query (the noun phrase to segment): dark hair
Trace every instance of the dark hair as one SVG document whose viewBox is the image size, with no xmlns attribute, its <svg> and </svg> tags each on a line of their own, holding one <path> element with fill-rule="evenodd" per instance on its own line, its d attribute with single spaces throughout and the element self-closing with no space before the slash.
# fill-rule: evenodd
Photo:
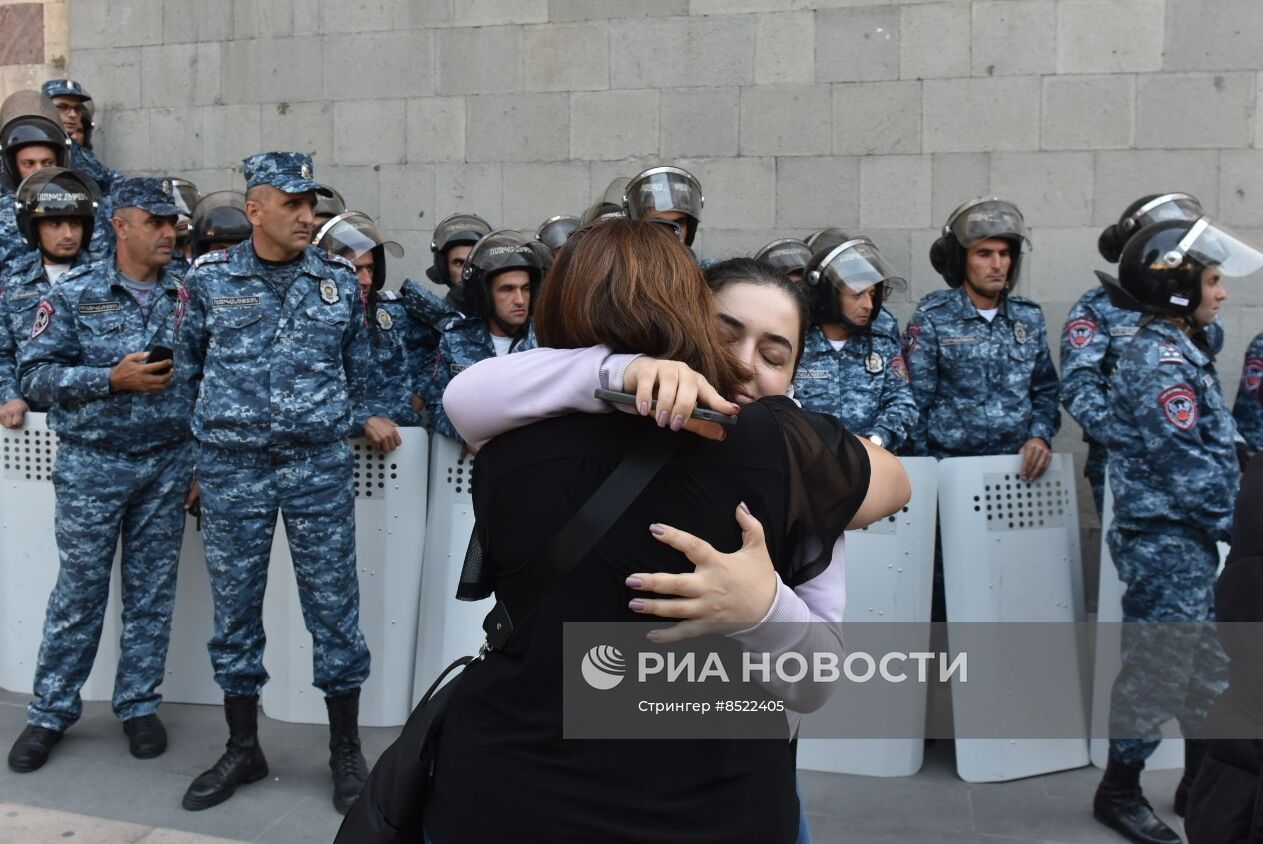
<svg viewBox="0 0 1263 844">
<path fill-rule="evenodd" d="M 572 349 L 605 344 L 617 353 L 640 353 L 683 362 L 704 376 L 722 394 L 731 398 L 747 374 L 728 348 L 714 318 L 714 300 L 690 251 L 662 225 L 624 219 L 607 219 L 578 229 L 560 249 L 540 290 L 534 325 L 541 346 Z"/>
<path fill-rule="evenodd" d="M 717 293 L 731 284 L 750 284 L 775 288 L 783 293 L 793 302 L 799 318 L 794 364 L 795 373 L 803 352 L 808 326 L 808 305 L 802 285 L 793 281 L 770 264 L 753 258 L 737 257 L 712 264 L 704 270 L 704 277 L 711 290 Z"/>
</svg>

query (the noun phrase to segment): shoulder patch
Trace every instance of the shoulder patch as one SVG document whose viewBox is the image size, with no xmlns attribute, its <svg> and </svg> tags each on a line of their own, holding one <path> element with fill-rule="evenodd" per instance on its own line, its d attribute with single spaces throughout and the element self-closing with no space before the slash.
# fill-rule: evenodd
<svg viewBox="0 0 1263 844">
<path fill-rule="evenodd" d="M 339 255 L 334 254 L 322 249 L 318 249 L 317 251 L 323 259 L 330 263 L 336 264 L 355 272 L 355 265 L 349 260 Z"/>
<path fill-rule="evenodd" d="M 55 311 L 52 305 L 48 300 L 44 300 L 38 307 L 34 319 L 31 331 L 31 339 L 33 340 L 42 334 L 49 326 L 51 318 Z"/>
<path fill-rule="evenodd" d="M 1109 333 L 1111 337 L 1129 337 L 1134 336 L 1137 332 L 1139 327 L 1136 325 L 1117 325 L 1109 327 Z"/>
<path fill-rule="evenodd" d="M 910 383 L 910 376 L 907 365 L 906 360 L 902 354 L 894 357 L 890 363 L 890 368 L 904 383 Z"/>
<path fill-rule="evenodd" d="M 917 347 L 922 328 L 918 322 L 910 322 L 906 327 L 901 342 L 902 350 L 904 355 L 910 355 Z"/>
<path fill-rule="evenodd" d="M 1077 350 L 1082 349 L 1089 345 L 1096 335 L 1097 323 L 1085 317 L 1081 317 L 1069 321 L 1066 326 L 1067 339 L 1070 347 Z"/>
<path fill-rule="evenodd" d="M 1161 342 L 1158 347 L 1158 363 L 1163 364 L 1164 363 L 1179 364 L 1185 363 L 1186 359 L 1180 349 L 1177 345 L 1169 342 Z"/>
<path fill-rule="evenodd" d="M 1247 392 L 1255 393 L 1259 391 L 1260 383 L 1263 383 L 1263 358 L 1255 357 L 1251 357 L 1246 360 L 1243 376 L 1243 384 Z"/>
<path fill-rule="evenodd" d="M 191 269 L 195 269 L 205 264 L 218 263 L 226 262 L 229 258 L 227 250 L 214 250 L 201 255 L 192 262 Z"/>
<path fill-rule="evenodd" d="M 1181 384 L 1164 390 L 1159 396 L 1158 402 L 1168 422 L 1181 431 L 1188 431 L 1195 427 L 1198 421 L 1198 405 L 1195 391 L 1189 386 Z"/>
</svg>

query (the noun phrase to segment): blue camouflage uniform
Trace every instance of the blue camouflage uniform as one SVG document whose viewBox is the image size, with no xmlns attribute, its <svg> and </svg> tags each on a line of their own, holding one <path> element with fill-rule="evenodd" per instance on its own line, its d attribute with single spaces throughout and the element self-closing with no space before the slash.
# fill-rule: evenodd
<svg viewBox="0 0 1263 844">
<path fill-rule="evenodd" d="M 426 406 L 423 412 L 428 417 L 433 396 L 432 382 L 435 377 L 439 344 L 444 324 L 463 315 L 450 293 L 442 299 L 419 282 L 409 279 L 402 284 L 400 294 L 404 305 L 416 327 L 416 350 L 414 361 L 418 374 L 417 383 L 421 390 L 417 394 L 421 396 Z"/>
<path fill-rule="evenodd" d="M 908 371 L 900 346 L 897 323 L 889 312 L 882 308 L 870 334 L 853 334 L 841 351 L 836 351 L 818 325 L 808 331 L 794 384 L 794 396 L 806 409 L 835 416 L 852 432 L 864 436 L 876 434 L 882 437 L 884 447 L 893 452 L 899 449 L 915 431 L 918 411 L 908 380 Z"/>
<path fill-rule="evenodd" d="M 440 434 L 459 441 L 460 437 L 447 415 L 442 404 L 442 396 L 447 386 L 455 375 L 477 362 L 497 356 L 486 318 L 457 316 L 443 322 L 442 334 L 427 400 L 431 425 Z M 528 329 L 523 339 L 511 347 L 510 354 L 537 347 L 532 327 L 528 322 Z"/>
<path fill-rule="evenodd" d="M 35 675 L 35 699 L 28 708 L 28 723 L 62 732 L 81 716 L 80 688 L 91 670 L 105 614 L 114 554 L 121 535 L 123 626 L 113 700 L 114 714 L 126 720 L 154 713 L 162 699 L 156 689 L 163 680 L 179 555 L 185 519 L 182 505 L 193 478 L 193 449 L 188 427 L 193 394 L 177 377 L 159 394 L 111 391 L 110 371 L 126 354 L 172 343 L 172 316 L 182 308 L 185 294 L 177 279 L 161 271 L 148 314 L 125 285 L 113 260 L 94 263 L 69 271 L 37 306 L 18 359 L 23 391 L 36 403 L 50 405 L 49 423 L 60 439 L 52 477 L 56 494 L 55 533 L 61 561 L 57 581 L 49 600 Z M 116 189 L 121 204 L 136 205 L 165 217 L 167 201 L 155 178 L 123 180 Z"/>
<path fill-rule="evenodd" d="M 429 372 L 424 368 L 433 351 L 428 345 L 432 329 L 416 320 L 406 306 L 401 292 L 381 290 L 375 293 L 370 301 L 368 319 L 373 358 L 379 370 L 384 390 L 381 400 L 385 406 L 386 416 L 401 426 L 418 426 L 422 424 L 421 414 L 411 408 L 413 395 L 423 397 L 428 390 Z"/>
<path fill-rule="evenodd" d="M 93 255 L 104 258 L 115 250 L 115 235 L 111 221 L 113 206 L 111 200 L 112 186 L 124 177 L 121 172 L 104 167 L 96 158 L 92 151 L 72 141 L 71 155 L 72 167 L 92 178 L 100 187 L 102 198 L 98 207 L 92 236 L 89 247 Z"/>
<path fill-rule="evenodd" d="M 0 288 L 0 404 L 24 398 L 17 372 L 17 356 L 19 348 L 29 338 L 36 309 L 51 288 L 42 257 L 37 253 L 31 253 L 17 263 Z M 89 263 L 82 251 L 73 263 L 72 268 Z M 32 405 L 32 409 L 44 409 L 42 405 Z"/>
<path fill-rule="evenodd" d="M 1137 332 L 1141 313 L 1113 306 L 1104 287 L 1096 286 L 1083 295 L 1070 310 L 1061 334 L 1061 396 L 1063 405 L 1083 429 L 1088 451 L 1084 473 L 1092 488 L 1098 515 L 1102 512 L 1104 493 L 1103 489 L 1108 453 L 1106 441 L 1110 420 L 1110 381 L 1125 343 Z M 1222 327 L 1217 321 L 1204 331 L 1213 356 L 1222 349 L 1224 338 Z"/>
<path fill-rule="evenodd" d="M 191 426 L 199 444 L 198 473 L 201 486 L 204 540 L 215 610 L 214 634 L 208 645 L 216 681 L 228 696 L 256 696 L 269 677 L 263 665 L 263 598 L 278 509 L 284 520 L 306 626 L 313 638 L 313 684 L 330 697 L 358 690 L 369 674 L 370 656 L 359 625 L 354 523 L 353 456 L 347 438 L 360 434 L 367 419 L 376 414 L 378 389 L 360 292 L 351 263 L 312 246 L 290 263 L 264 266 L 250 238 L 228 250 L 201 255 L 185 278 L 190 294 L 187 312 L 177 330 L 179 347 L 198 392 Z M 292 194 L 324 189 L 312 180 L 311 158 L 299 153 L 263 153 L 244 160 L 247 188 L 266 183 Z"/>
<path fill-rule="evenodd" d="M 1236 422 L 1238 431 L 1251 451 L 1263 451 L 1263 407 L 1261 403 L 1260 384 L 1263 380 L 1263 333 L 1259 333 L 1251 342 L 1247 350 L 1241 378 L 1233 409 L 1233 415 Z"/>
<path fill-rule="evenodd" d="M 178 246 L 176 250 L 173 254 L 173 258 L 168 268 L 170 272 L 172 272 L 182 277 L 187 274 L 192 265 L 191 261 L 178 251 Z"/>
<path fill-rule="evenodd" d="M 6 275 L 16 267 L 17 262 L 21 261 L 26 255 L 36 253 L 37 250 L 32 250 L 21 235 L 17 222 L 15 204 L 15 194 L 11 192 L 0 196 L 0 272 Z"/>
<path fill-rule="evenodd" d="M 1110 398 L 1109 475 L 1116 510 L 1106 538 L 1125 591 L 1122 602 L 1125 622 L 1206 622 L 1214 619 L 1213 592 L 1219 556 L 1215 542 L 1229 540 L 1240 473 L 1234 446 L 1235 428 L 1209 355 L 1174 324 L 1162 318 L 1145 321 L 1119 356 Z M 1114 685 L 1111 709 L 1111 735 L 1111 756 L 1127 764 L 1140 766 L 1158 744 L 1159 726 L 1175 715 L 1187 736 L 1196 737 L 1211 702 L 1226 685 L 1223 654 L 1213 636 L 1200 635 L 1197 624 L 1123 626 L 1123 665 Z"/>
<path fill-rule="evenodd" d="M 1017 453 L 1028 439 L 1039 436 L 1050 444 L 1060 425 L 1058 405 L 1058 379 L 1049 352 L 1043 310 L 1031 300 L 1011 294 L 1003 298 L 995 318 L 989 323 L 978 311 L 963 288 L 934 291 L 921 300 L 904 333 L 904 351 L 913 393 L 920 412 L 915 452 L 939 458 Z"/>
</svg>

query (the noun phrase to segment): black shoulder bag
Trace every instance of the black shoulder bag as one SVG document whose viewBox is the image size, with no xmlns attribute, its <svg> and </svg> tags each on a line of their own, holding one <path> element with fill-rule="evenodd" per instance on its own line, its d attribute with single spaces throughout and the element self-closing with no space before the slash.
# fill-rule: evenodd
<svg viewBox="0 0 1263 844">
<path fill-rule="evenodd" d="M 446 677 L 504 646 L 514 631 L 513 615 L 528 617 L 533 608 L 516 608 L 515 614 L 500 600 L 482 624 L 488 638 L 477 656 L 464 656 L 446 667 L 411 713 L 398 739 L 385 751 L 374 766 L 362 792 L 342 822 L 334 844 L 414 844 L 422 839 L 424 804 L 428 798 L 434 773 L 434 744 L 461 673 L 443 686 Z M 551 586 L 561 579 L 599 542 L 676 451 L 684 437 L 650 429 L 581 508 L 525 567 L 544 576 L 540 579 Z"/>
</svg>

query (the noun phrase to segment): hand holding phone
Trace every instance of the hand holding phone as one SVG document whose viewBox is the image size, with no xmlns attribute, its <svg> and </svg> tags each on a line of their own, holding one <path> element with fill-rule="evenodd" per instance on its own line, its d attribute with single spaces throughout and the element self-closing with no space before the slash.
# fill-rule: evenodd
<svg viewBox="0 0 1263 844">
<path fill-rule="evenodd" d="M 735 426 L 737 422 L 737 415 L 730 416 L 714 411 L 698 407 L 691 412 L 691 418 L 728 426 Z M 615 404 L 635 407 L 636 399 L 634 394 L 603 389 L 597 389 L 594 394 L 596 398 Z M 656 400 L 651 403 L 649 417 L 656 417 L 657 404 Z"/>
</svg>

